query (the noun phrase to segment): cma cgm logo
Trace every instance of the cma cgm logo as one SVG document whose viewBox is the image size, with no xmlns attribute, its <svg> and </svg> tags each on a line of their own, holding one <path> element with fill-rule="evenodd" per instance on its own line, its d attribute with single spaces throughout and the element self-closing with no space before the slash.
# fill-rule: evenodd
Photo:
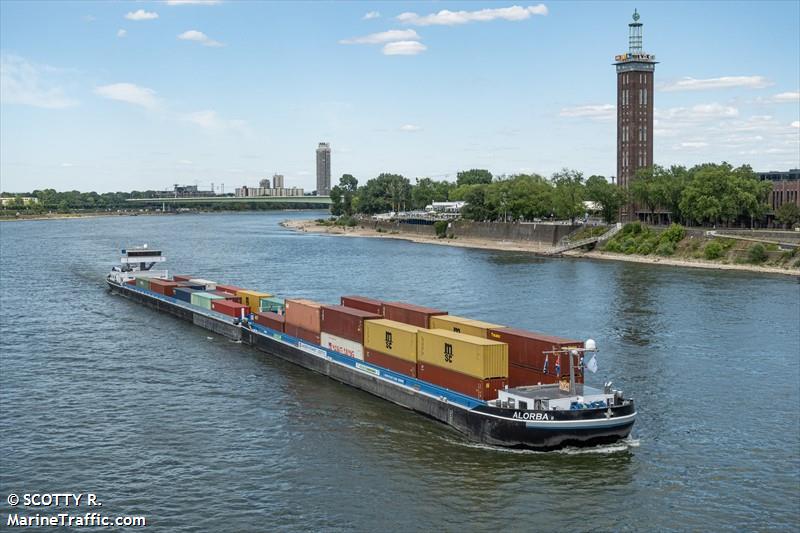
<svg viewBox="0 0 800 533">
<path fill-rule="evenodd" d="M 444 358 L 447 363 L 452 363 L 453 359 L 453 347 L 450 343 L 445 343 L 444 348 Z"/>
<path fill-rule="evenodd" d="M 385 335 L 385 345 L 387 349 L 391 350 L 393 342 L 392 333 L 386 330 Z"/>
</svg>

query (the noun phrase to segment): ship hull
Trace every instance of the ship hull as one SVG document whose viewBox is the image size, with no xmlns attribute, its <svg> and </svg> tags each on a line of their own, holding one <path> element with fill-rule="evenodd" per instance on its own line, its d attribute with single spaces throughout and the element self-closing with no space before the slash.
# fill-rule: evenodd
<svg viewBox="0 0 800 533">
<path fill-rule="evenodd" d="M 115 293 L 159 311 L 167 313 L 230 339 L 240 341 L 270 355 L 283 359 L 427 416 L 450 426 L 473 441 L 494 446 L 547 450 L 571 446 L 589 446 L 615 442 L 628 436 L 634 423 L 636 413 L 632 401 L 603 410 L 561 411 L 518 411 L 491 407 L 482 402 L 389 370 L 328 351 L 323 348 L 265 328 L 235 324 L 231 318 L 189 306 L 182 302 L 139 288 L 108 281 L 109 290 Z"/>
</svg>

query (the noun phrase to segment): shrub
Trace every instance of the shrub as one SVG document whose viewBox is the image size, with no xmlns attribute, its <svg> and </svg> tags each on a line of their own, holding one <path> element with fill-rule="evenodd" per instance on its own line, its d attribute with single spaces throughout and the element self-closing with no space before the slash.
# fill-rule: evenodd
<svg viewBox="0 0 800 533">
<path fill-rule="evenodd" d="M 652 240 L 644 240 L 637 248 L 635 253 L 642 255 L 648 255 L 653 253 L 655 247 Z"/>
<path fill-rule="evenodd" d="M 448 221 L 441 220 L 434 222 L 434 227 L 436 234 L 438 238 L 444 238 L 446 235 L 448 227 Z"/>
<path fill-rule="evenodd" d="M 671 242 L 675 244 L 679 242 L 684 239 L 686 235 L 686 232 L 682 225 L 672 223 L 668 229 L 663 232 L 660 237 L 662 242 Z"/>
<path fill-rule="evenodd" d="M 636 252 L 637 246 L 637 242 L 635 238 L 631 237 L 627 237 L 623 242 L 621 246 L 621 251 L 626 254 L 632 254 Z"/>
<path fill-rule="evenodd" d="M 669 241 L 665 241 L 660 243 L 656 249 L 656 254 L 660 256 L 670 256 L 674 254 L 675 250 L 675 244 Z"/>
<path fill-rule="evenodd" d="M 710 260 L 714 260 L 722 257 L 723 253 L 723 248 L 721 244 L 715 241 L 712 241 L 705 246 L 704 251 L 704 258 Z"/>
<path fill-rule="evenodd" d="M 621 248 L 619 242 L 615 239 L 613 239 L 606 243 L 604 250 L 610 252 L 615 253 L 619 253 L 621 252 Z"/>
<path fill-rule="evenodd" d="M 766 261 L 768 257 L 765 247 L 762 244 L 758 243 L 751 246 L 748 250 L 748 258 L 751 263 L 756 264 L 762 263 Z"/>
<path fill-rule="evenodd" d="M 642 223 L 638 222 L 628 223 L 623 227 L 622 234 L 625 235 L 637 235 L 641 233 L 643 229 Z"/>
</svg>

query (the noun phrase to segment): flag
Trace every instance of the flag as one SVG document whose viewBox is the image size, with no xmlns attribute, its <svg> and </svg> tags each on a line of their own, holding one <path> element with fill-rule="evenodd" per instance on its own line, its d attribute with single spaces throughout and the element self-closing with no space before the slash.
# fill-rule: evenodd
<svg viewBox="0 0 800 533">
<path fill-rule="evenodd" d="M 592 373 L 596 373 L 598 369 L 598 365 L 596 360 L 596 356 L 593 354 L 591 359 L 590 359 L 586 365 L 586 368 L 592 372 Z"/>
<path fill-rule="evenodd" d="M 543 373 L 546 374 L 548 373 L 548 368 L 549 354 L 546 354 L 546 357 L 544 363 L 543 369 Z"/>
</svg>

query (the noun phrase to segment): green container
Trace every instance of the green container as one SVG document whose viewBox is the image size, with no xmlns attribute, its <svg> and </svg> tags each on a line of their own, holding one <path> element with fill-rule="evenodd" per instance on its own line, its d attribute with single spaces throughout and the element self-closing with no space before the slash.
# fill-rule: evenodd
<svg viewBox="0 0 800 533">
<path fill-rule="evenodd" d="M 198 291 L 191 294 L 191 304 L 210 310 L 211 310 L 211 304 L 212 300 L 221 300 L 225 298 L 218 295 Z"/>
<path fill-rule="evenodd" d="M 149 278 L 136 278 L 136 285 L 137 287 L 145 289 L 150 290 L 150 282 Z"/>
<path fill-rule="evenodd" d="M 261 298 L 260 303 L 260 312 L 281 312 L 285 311 L 285 299 L 276 297 L 270 297 L 268 298 Z"/>
</svg>

